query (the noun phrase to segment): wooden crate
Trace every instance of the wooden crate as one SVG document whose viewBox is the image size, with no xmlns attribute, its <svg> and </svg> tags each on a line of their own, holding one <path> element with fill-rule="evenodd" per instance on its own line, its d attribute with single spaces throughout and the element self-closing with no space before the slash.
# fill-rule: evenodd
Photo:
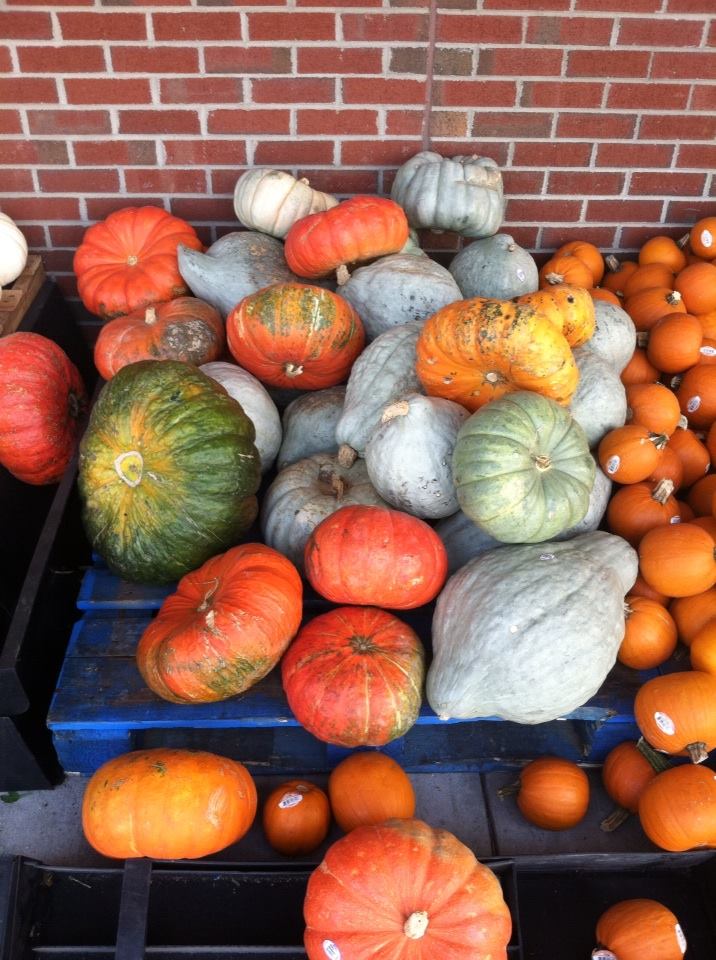
<svg viewBox="0 0 716 960">
<path fill-rule="evenodd" d="M 44 269 L 40 255 L 31 254 L 28 258 L 27 263 L 23 271 L 13 284 L 0 290 L 0 337 L 16 331 L 41 287 L 45 278 Z"/>
</svg>

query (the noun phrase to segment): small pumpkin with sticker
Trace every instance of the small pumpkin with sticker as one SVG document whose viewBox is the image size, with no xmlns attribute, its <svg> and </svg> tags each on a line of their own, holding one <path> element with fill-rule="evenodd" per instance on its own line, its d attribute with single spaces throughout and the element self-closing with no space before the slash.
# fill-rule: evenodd
<svg viewBox="0 0 716 960">
<path fill-rule="evenodd" d="M 656 749 L 672 755 L 686 755 L 695 763 L 700 763 L 707 759 L 708 753 L 716 747 L 716 676 L 695 670 L 653 677 L 637 691 L 634 706 L 635 719 L 644 738 Z"/>
<path fill-rule="evenodd" d="M 262 820 L 265 836 L 272 848 L 286 856 L 297 856 L 312 852 L 323 842 L 329 830 L 331 818 L 330 804 L 326 793 L 317 785 L 305 780 L 290 780 L 276 787 L 268 796 L 263 807 Z"/>
<path fill-rule="evenodd" d="M 624 484 L 638 483 L 647 479 L 657 467 L 661 456 L 661 452 L 666 445 L 668 438 L 665 434 L 658 434 L 639 424 L 628 424 L 610 431 L 602 438 L 598 450 L 598 460 L 603 471 L 614 481 Z"/>
<path fill-rule="evenodd" d="M 613 904 L 599 918 L 596 928 L 596 936 L 599 946 L 592 954 L 593 959 L 614 960 L 681 960 L 687 948 L 686 938 L 675 914 L 663 904 L 651 899 L 630 899 Z"/>
</svg>

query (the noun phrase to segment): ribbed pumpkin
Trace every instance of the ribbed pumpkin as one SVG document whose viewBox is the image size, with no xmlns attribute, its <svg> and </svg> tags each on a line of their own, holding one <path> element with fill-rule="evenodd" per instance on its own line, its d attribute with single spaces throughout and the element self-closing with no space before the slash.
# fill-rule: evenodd
<svg viewBox="0 0 716 960">
<path fill-rule="evenodd" d="M 497 877 L 477 860 L 471 851 L 446 830 L 435 829 L 418 820 L 389 820 L 381 825 L 359 827 L 330 846 L 324 860 L 309 878 L 304 906 L 306 929 L 304 941 L 309 960 L 349 960 L 378 960 L 382 958 L 407 958 L 420 960 L 506 960 L 512 923 Z"/>
<path fill-rule="evenodd" d="M 155 859 L 199 858 L 221 850 L 239 840 L 249 829 L 256 813 L 257 797 L 255 785 L 249 771 L 239 762 L 202 751 L 156 748 L 124 754 L 105 763 L 93 774 L 85 790 L 82 806 L 82 824 L 86 839 L 101 855 L 117 858 L 149 857 Z"/>
<path fill-rule="evenodd" d="M 551 284 L 544 289 L 517 297 L 515 302 L 533 307 L 545 313 L 556 322 L 571 347 L 577 347 L 587 342 L 594 334 L 596 321 L 594 304 L 588 290 L 573 284 L 565 283 L 561 284 Z"/>
<path fill-rule="evenodd" d="M 520 773 L 518 785 L 501 789 L 500 795 L 504 796 L 513 791 L 517 791 L 517 805 L 523 816 L 532 824 L 542 829 L 558 831 L 572 828 L 584 818 L 588 809 L 590 793 L 589 781 L 585 772 L 571 761 L 557 757 L 542 757 L 527 764 Z"/>
<path fill-rule="evenodd" d="M 656 777 L 657 773 L 669 767 L 669 762 L 643 741 L 643 739 L 638 742 L 630 740 L 620 743 L 609 752 L 604 761 L 602 769 L 602 780 L 605 790 L 611 799 L 617 804 L 617 808 L 601 822 L 600 827 L 606 832 L 610 832 L 618 828 L 630 815 L 638 812 L 639 798 L 646 786 Z"/>
<path fill-rule="evenodd" d="M 171 582 L 199 566 L 208 558 L 235 543 L 255 518 L 257 507 L 255 495 L 260 479 L 259 457 L 253 442 L 255 428 L 242 409 L 217 383 L 189 364 L 169 361 L 142 361 L 124 367 L 100 392 L 80 447 L 79 489 L 84 502 L 84 523 L 89 540 L 115 573 L 126 579 L 149 583 Z"/>
<path fill-rule="evenodd" d="M 80 429 L 80 421 L 86 405 L 85 388 L 77 368 L 55 342 L 38 334 L 21 332 L 10 334 L 0 339 L 0 464 L 20 481 L 34 485 L 55 484 L 63 475 L 75 451 Z"/>
<path fill-rule="evenodd" d="M 77 280 L 79 295 L 85 307 L 92 313 L 106 319 L 125 314 L 149 304 L 182 296 L 189 291 L 179 272 L 177 258 L 177 247 L 181 244 L 191 249 L 202 250 L 202 245 L 194 229 L 186 222 L 156 206 L 125 207 L 112 213 L 104 220 L 88 228 L 74 256 L 73 267 Z"/>
<path fill-rule="evenodd" d="M 363 348 L 365 337 L 361 321 L 352 307 L 341 296 L 314 285 L 285 283 L 272 285 L 244 298 L 227 317 L 227 337 L 229 349 L 237 362 L 264 383 L 271 386 L 315 390 L 336 385 L 346 379 L 354 361 Z"/>
<path fill-rule="evenodd" d="M 638 550 L 641 573 L 649 584 L 658 591 L 673 597 L 693 596 L 709 589 L 716 583 L 716 543 L 706 531 L 690 523 L 681 523 L 674 525 L 657 526 L 648 531 L 640 541 Z"/>
<path fill-rule="evenodd" d="M 674 599 L 670 605 L 670 612 L 676 623 L 679 638 L 686 646 L 690 646 L 693 640 L 698 633 L 708 622 L 716 617 L 716 588 L 713 587 L 703 592 L 692 596 Z"/>
<path fill-rule="evenodd" d="M 416 633 L 404 623 L 385 611 L 371 607 L 340 607 L 314 618 L 301 629 L 282 661 L 282 683 L 291 709 L 303 727 L 320 740 L 345 747 L 381 746 L 406 733 L 416 721 L 421 703 L 425 669 L 423 647 Z"/>
<path fill-rule="evenodd" d="M 618 660 L 626 666 L 640 670 L 653 669 L 666 661 L 674 652 L 677 642 L 677 631 L 675 621 L 663 605 L 654 600 L 636 596 L 628 596 L 625 600 L 625 616 L 626 620 L 625 633 L 618 655 Z"/>
<path fill-rule="evenodd" d="M 653 471 L 659 462 L 661 451 L 666 444 L 668 438 L 662 434 L 655 434 L 639 424 L 629 424 L 606 433 L 599 445 L 598 452 L 599 464 L 607 475 L 618 483 L 627 484 L 637 483 L 646 479 Z"/>
<path fill-rule="evenodd" d="M 262 814 L 263 829 L 267 839 L 272 848 L 287 856 L 296 856 L 310 853 L 324 841 L 330 826 L 331 812 L 328 797 L 317 785 L 303 780 L 290 780 L 273 789 L 264 803 Z"/>
<path fill-rule="evenodd" d="M 655 748 L 669 754 L 688 755 L 694 763 L 700 763 L 707 759 L 708 753 L 716 747 L 716 676 L 693 670 L 685 672 L 672 673 L 654 677 L 643 684 L 636 694 L 634 705 L 634 716 L 644 738 Z"/>
<path fill-rule="evenodd" d="M 435 597 L 444 583 L 447 571 L 447 556 L 441 540 L 426 522 L 402 512 L 378 506 L 347 506 L 335 511 L 315 528 L 307 542 L 304 557 L 306 575 L 315 589 L 332 602 L 406 609 L 423 605 Z"/>
<path fill-rule="evenodd" d="M 600 916 L 596 928 L 596 937 L 600 946 L 608 949 L 617 960 L 681 960 L 687 948 L 687 942 L 676 915 L 660 902 L 649 899 L 629 899 L 614 904 Z"/>
<path fill-rule="evenodd" d="M 360 826 L 378 824 L 389 819 L 408 819 L 414 817 L 416 802 L 415 793 L 409 776 L 394 759 L 383 753 L 375 751 L 357 751 L 338 763 L 329 776 L 328 787 L 331 806 L 337 823 L 346 833 Z"/>
<path fill-rule="evenodd" d="M 716 771 L 703 765 L 683 764 L 660 773 L 644 790 L 639 800 L 639 816 L 642 828 L 651 841 L 663 849 L 676 852 L 705 847 L 716 848 Z"/>
</svg>

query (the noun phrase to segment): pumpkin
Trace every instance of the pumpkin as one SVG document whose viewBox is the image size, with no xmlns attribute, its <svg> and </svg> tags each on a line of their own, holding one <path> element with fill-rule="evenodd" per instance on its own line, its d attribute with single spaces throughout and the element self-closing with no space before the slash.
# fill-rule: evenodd
<svg viewBox="0 0 716 960">
<path fill-rule="evenodd" d="M 637 331 L 648 331 L 664 316 L 677 312 L 685 314 L 687 311 L 680 294 L 669 287 L 654 287 L 639 291 L 624 300 L 624 308 L 634 322 Z"/>
<path fill-rule="evenodd" d="M 447 571 L 447 557 L 440 538 L 423 520 L 384 506 L 343 506 L 320 522 L 307 539 L 304 555 L 306 576 L 314 588 L 323 596 L 335 603 L 378 606 L 396 609 L 410 609 L 427 603 L 435 597 L 444 583 Z"/>
<path fill-rule="evenodd" d="M 27 242 L 22 232 L 9 216 L 0 212 L 0 288 L 11 283 L 18 278 L 26 266 L 28 255 Z"/>
<path fill-rule="evenodd" d="M 628 424 L 611 431 L 604 436 L 599 444 L 598 455 L 599 464 L 609 477 L 619 483 L 626 484 L 637 483 L 644 480 L 651 474 L 658 464 L 661 452 L 668 439 L 665 434 L 657 434 L 638 424 Z"/>
<path fill-rule="evenodd" d="M 716 676 L 693 670 L 686 672 L 672 673 L 654 677 L 643 684 L 637 692 L 634 704 L 634 717 L 644 738 L 655 748 L 670 754 L 688 754 L 693 763 L 702 763 L 716 744 Z"/>
<path fill-rule="evenodd" d="M 592 275 L 593 281 L 593 286 L 599 284 L 603 277 L 605 269 L 605 264 L 603 256 L 597 247 L 593 244 L 587 241 L 581 240 L 574 240 L 561 245 L 555 253 L 555 256 L 568 255 L 575 256 L 588 266 Z"/>
<path fill-rule="evenodd" d="M 637 670 L 649 670 L 661 665 L 673 654 L 677 643 L 677 632 L 676 625 L 672 617 L 662 604 L 648 598 L 627 596 L 625 603 L 626 624 L 624 637 L 618 653 L 618 659 L 620 663 Z"/>
<path fill-rule="evenodd" d="M 579 373 L 579 383 L 569 406 L 569 413 L 584 431 L 589 448 L 596 446 L 607 432 L 624 425 L 627 413 L 627 405 L 626 392 L 618 374 L 606 361 L 585 346 L 574 349 L 574 355 Z"/>
<path fill-rule="evenodd" d="M 347 279 L 346 265 L 361 262 L 401 251 L 408 238 L 408 223 L 403 209 L 394 201 L 382 197 L 358 195 L 342 202 L 328 210 L 305 217 L 294 224 L 286 235 L 284 252 L 289 268 L 300 277 L 315 279 L 328 276 L 335 270 L 342 267 L 338 277 L 339 283 Z"/>
<path fill-rule="evenodd" d="M 654 900 L 641 898 L 621 901 L 608 908 L 597 921 L 596 936 L 599 945 L 606 948 L 619 960 L 681 960 L 687 948 L 687 942 L 676 915 L 663 904 Z"/>
<path fill-rule="evenodd" d="M 697 318 L 700 324 L 705 340 L 709 340 L 709 351 L 712 357 L 716 354 L 716 349 L 713 342 L 716 338 L 716 309 L 705 314 L 698 314 Z M 706 350 L 702 348 L 702 356 Z"/>
<path fill-rule="evenodd" d="M 86 839 L 103 856 L 118 858 L 148 857 L 154 859 L 200 858 L 224 849 L 243 837 L 253 822 L 257 806 L 256 788 L 248 770 L 240 762 L 202 751 L 165 748 L 157 748 L 131 752 L 114 758 L 102 765 L 89 779 L 82 802 L 82 825 Z"/>
<path fill-rule="evenodd" d="M 607 289 L 600 287 L 588 288 L 588 292 L 592 299 L 592 300 L 597 301 L 597 300 L 609 303 L 613 305 L 621 307 L 621 301 L 618 295 Z"/>
<path fill-rule="evenodd" d="M 498 165 L 491 158 L 474 155 L 445 158 L 433 151 L 421 151 L 398 168 L 391 190 L 391 198 L 403 207 L 411 227 L 436 231 L 453 231 L 465 237 L 480 238 L 492 236 L 499 228 L 503 218 L 505 205 L 502 178 Z"/>
<path fill-rule="evenodd" d="M 690 660 L 692 669 L 716 676 L 716 620 L 711 619 L 695 634 L 690 647 Z"/>
<path fill-rule="evenodd" d="M 643 577 L 639 573 L 630 591 L 632 596 L 646 597 L 654 600 L 662 605 L 666 606 L 669 602 L 670 598 L 663 594 L 655 590 L 647 584 Z"/>
<path fill-rule="evenodd" d="M 683 468 L 681 460 L 668 443 L 663 449 L 661 457 L 656 467 L 652 472 L 647 479 L 650 482 L 657 483 L 665 479 L 669 480 L 673 485 L 675 491 L 680 490 L 683 485 Z"/>
<path fill-rule="evenodd" d="M 524 818 L 530 823 L 542 829 L 557 831 L 570 829 L 578 824 L 585 816 L 589 805 L 590 787 L 587 775 L 576 763 L 557 757 L 541 757 L 529 763 L 521 770 L 518 784 L 501 790 L 500 795 L 505 796 L 515 790 L 517 794 L 517 806 Z"/>
<path fill-rule="evenodd" d="M 668 447 L 675 452 L 681 461 L 683 469 L 683 485 L 688 488 L 708 472 L 710 464 L 709 451 L 693 432 L 688 428 L 685 416 L 669 439 Z"/>
<path fill-rule="evenodd" d="M 596 329 L 596 315 L 594 302 L 587 290 L 572 284 L 551 284 L 545 289 L 519 296 L 516 302 L 530 305 L 556 319 L 555 312 L 561 319 L 559 326 L 571 347 L 579 347 L 591 339 Z"/>
<path fill-rule="evenodd" d="M 376 751 L 357 751 L 338 763 L 329 776 L 328 789 L 332 809 L 337 823 L 344 832 L 349 832 L 357 827 L 378 824 L 390 819 L 409 819 L 414 816 L 416 803 L 415 793 L 410 778 L 396 761 L 387 755 Z"/>
<path fill-rule="evenodd" d="M 527 543 L 547 540 L 579 522 L 586 514 L 596 469 L 584 432 L 565 409 L 545 397 L 525 391 L 496 400 L 476 412 L 459 429 L 453 455 L 453 478 L 458 502 L 463 512 L 495 539 L 510 543 Z"/>
<path fill-rule="evenodd" d="M 626 386 L 635 383 L 647 383 L 656 381 L 659 376 L 659 371 L 651 362 L 648 358 L 647 351 L 643 348 L 637 346 L 631 359 L 625 368 L 621 371 L 621 382 Z"/>
<path fill-rule="evenodd" d="M 422 960 L 440 957 L 452 960 L 505 960 L 512 923 L 497 877 L 477 860 L 471 851 L 446 830 L 435 829 L 418 820 L 390 820 L 381 824 L 356 828 L 329 848 L 323 861 L 309 878 L 304 905 L 305 931 L 304 942 L 309 960 L 344 957 L 359 960 L 401 957 Z"/>
<path fill-rule="evenodd" d="M 178 703 L 207 703 L 226 699 L 247 690 L 265 676 L 276 664 L 299 628 L 302 612 L 302 586 L 298 572 L 285 557 L 264 544 L 252 543 L 236 547 L 211 559 L 181 579 L 175 592 L 165 599 L 158 613 L 141 636 L 136 653 L 138 668 L 148 687 L 163 699 Z"/>
<path fill-rule="evenodd" d="M 645 533 L 639 544 L 640 569 L 646 581 L 658 591 L 673 597 L 691 596 L 709 589 L 716 583 L 716 545 L 712 537 L 704 530 L 690 523 L 681 523 L 674 525 L 669 524 L 655 527 Z"/>
<path fill-rule="evenodd" d="M 689 245 L 692 252 L 698 256 L 708 259 L 712 259 L 716 254 L 716 218 L 712 217 L 707 217 L 699 220 L 691 229 L 689 233 Z"/>
<path fill-rule="evenodd" d="M 384 409 L 380 422 L 371 435 L 365 450 L 365 463 L 373 486 L 388 504 L 424 519 L 435 519 L 453 514 L 459 509 L 452 473 L 452 457 L 458 431 L 469 415 L 464 408 L 450 401 L 418 394 L 409 394 Z"/>
<path fill-rule="evenodd" d="M 602 280 L 602 286 L 611 291 L 615 292 L 618 296 L 623 297 L 624 287 L 626 281 L 631 274 L 637 270 L 638 264 L 633 261 L 619 261 L 615 256 L 607 256 L 605 259 L 606 270 Z"/>
<path fill-rule="evenodd" d="M 677 598 L 672 601 L 669 608 L 677 627 L 679 638 L 686 646 L 690 646 L 698 632 L 712 619 L 716 618 L 716 588 L 711 588 L 701 593 L 687 597 Z"/>
<path fill-rule="evenodd" d="M 604 832 L 611 832 L 619 827 L 630 815 L 638 812 L 639 797 L 648 783 L 652 781 L 658 773 L 669 767 L 668 761 L 648 746 L 642 738 L 639 742 L 630 740 L 620 743 L 607 754 L 602 767 L 602 780 L 606 793 L 617 804 L 617 808 L 601 822 L 600 827 Z"/>
<path fill-rule="evenodd" d="M 616 491 L 607 508 L 607 523 L 611 532 L 623 537 L 635 548 L 648 530 L 660 525 L 677 523 L 681 522 L 678 504 L 673 495 L 673 483 L 666 479 L 655 484 L 647 481 L 630 484 L 622 487 Z"/>
<path fill-rule="evenodd" d="M 250 230 L 255 230 L 282 239 L 294 223 L 305 216 L 324 211 L 338 204 L 338 199 L 331 195 L 312 189 L 307 179 L 298 180 L 285 171 L 258 169 L 248 170 L 238 178 L 234 191 L 233 202 L 236 217 Z"/>
<path fill-rule="evenodd" d="M 254 426 L 241 408 L 217 383 L 187 363 L 167 361 L 142 361 L 125 367 L 100 391 L 80 447 L 79 482 L 85 529 L 94 548 L 104 557 L 111 570 L 125 579 L 148 583 L 170 582 L 193 570 L 210 557 L 234 544 L 257 516 L 256 493 L 260 477 L 259 457 L 254 444 Z"/>
<path fill-rule="evenodd" d="M 671 436 L 678 425 L 681 415 L 678 401 L 673 393 L 665 385 L 658 383 L 651 384 L 633 384 L 626 389 L 627 409 L 627 421 L 646 427 L 651 432 Z"/>
<path fill-rule="evenodd" d="M 422 323 L 440 308 L 463 297 L 449 270 L 427 257 L 403 253 L 398 253 L 381 258 L 354 271 L 340 290 L 341 295 L 352 305 L 362 320 L 368 342 L 387 330 L 405 323 L 414 322 Z"/>
<path fill-rule="evenodd" d="M 528 390 L 548 397 L 564 405 L 568 404 L 577 387 L 579 374 L 567 340 L 547 314 L 529 304 L 477 298 L 448 305 L 428 319 L 422 329 L 416 347 L 416 371 L 427 394 L 451 399 L 472 411 L 509 393 Z"/>
<path fill-rule="evenodd" d="M 85 388 L 78 370 L 61 348 L 54 341 L 35 333 L 16 332 L 0 338 L 0 464 L 20 481 L 34 485 L 54 484 L 60 480 L 75 452 L 86 403 Z"/>
<path fill-rule="evenodd" d="M 126 314 L 153 303 L 183 296 L 188 292 L 178 268 L 177 249 L 181 244 L 190 249 L 201 250 L 202 245 L 194 229 L 188 223 L 156 206 L 126 207 L 113 212 L 104 220 L 87 229 L 73 259 L 73 269 L 76 275 L 79 296 L 88 311 L 105 319 Z"/>
<path fill-rule="evenodd" d="M 277 460 L 277 467 L 279 471 L 293 463 L 317 453 L 333 454 L 338 448 L 335 437 L 336 426 L 343 410 L 346 391 L 345 386 L 341 385 L 301 394 L 287 405 L 282 416 L 282 438 Z"/>
<path fill-rule="evenodd" d="M 716 493 L 716 474 L 707 474 L 696 481 L 692 486 L 688 493 L 687 501 L 693 510 L 696 516 L 711 516 L 712 512 L 713 498 Z"/>
<path fill-rule="evenodd" d="M 716 517 L 712 516 L 705 516 L 703 517 L 692 517 L 690 520 L 686 521 L 700 527 L 708 532 L 716 543 Z"/>
<path fill-rule="evenodd" d="M 459 509 L 456 513 L 437 522 L 434 527 L 445 547 L 448 559 L 448 574 L 452 574 L 461 567 L 469 560 L 483 552 L 502 546 L 501 542 L 496 540 L 479 527 Z"/>
<path fill-rule="evenodd" d="M 661 263 L 651 263 L 638 267 L 626 280 L 623 287 L 623 297 L 627 299 L 640 291 L 656 287 L 664 287 L 673 289 L 675 274 L 668 265 Z"/>
<path fill-rule="evenodd" d="M 261 505 L 261 524 L 262 536 L 266 543 L 283 554 L 302 572 L 304 549 L 309 536 L 320 522 L 343 506 L 361 504 L 366 505 L 387 506 L 371 483 L 365 463 L 359 460 L 348 466 L 341 464 L 335 455 L 319 453 L 298 461 L 281 470 L 266 492 Z"/>
<path fill-rule="evenodd" d="M 652 842 L 663 849 L 674 852 L 704 847 L 716 847 L 716 774 L 714 770 L 701 765 L 683 764 L 660 773 L 644 790 L 639 801 L 639 817 L 642 828 Z"/>
<path fill-rule="evenodd" d="M 648 239 L 642 246 L 638 255 L 638 262 L 640 266 L 652 263 L 666 264 L 675 274 L 686 266 L 686 257 L 680 245 L 670 237 L 659 235 Z"/>
<path fill-rule="evenodd" d="M 689 314 L 707 314 L 716 309 L 716 265 L 703 262 L 689 265 L 679 272 L 675 280 L 674 287 L 681 295 L 684 304 Z"/>
<path fill-rule="evenodd" d="M 594 301 L 595 326 L 594 333 L 586 343 L 585 347 L 607 361 L 619 375 L 624 370 L 633 355 L 636 344 L 636 330 L 633 322 L 624 309 L 603 301 Z"/>
<path fill-rule="evenodd" d="M 225 343 L 224 324 L 220 315 L 213 307 L 201 300 L 190 297 L 180 297 L 170 301 L 141 308 L 107 323 L 100 331 L 94 350 L 94 362 L 101 376 L 108 381 L 123 367 L 140 360 L 178 360 L 198 366 L 217 359 L 223 354 Z"/>
<path fill-rule="evenodd" d="M 540 285 L 544 287 L 551 284 L 567 284 L 589 288 L 594 285 L 594 278 L 591 268 L 577 257 L 570 254 L 556 254 L 543 264 L 539 271 Z"/>
<path fill-rule="evenodd" d="M 592 532 L 598 528 L 606 512 L 612 489 L 612 482 L 595 462 L 595 478 L 589 500 L 587 511 L 581 521 L 578 522 L 553 538 L 556 541 L 568 540 L 584 533 Z"/>
<path fill-rule="evenodd" d="M 318 616 L 303 626 L 281 662 L 282 682 L 289 706 L 301 725 L 318 740 L 344 747 L 381 746 L 405 734 L 416 722 L 421 705 L 425 668 L 423 647 L 416 633 L 397 618 L 383 610 L 372 607 L 352 607 L 344 606 Z"/>
<path fill-rule="evenodd" d="M 479 297 L 505 300 L 537 290 L 539 284 L 538 269 L 534 259 L 528 251 L 519 246 L 510 234 L 497 234 L 469 244 L 454 257 L 449 266 L 449 271 L 455 279 L 464 299 Z"/>
<path fill-rule="evenodd" d="M 244 298 L 227 317 L 227 337 L 229 349 L 237 362 L 265 383 L 275 387 L 289 387 L 312 390 L 333 386 L 346 379 L 354 361 L 363 348 L 365 339 L 362 323 L 354 310 L 341 296 L 319 287 L 303 284 L 274 284 Z"/>
<path fill-rule="evenodd" d="M 272 848 L 287 856 L 297 856 L 310 853 L 320 845 L 327 835 L 330 826 L 331 812 L 328 797 L 319 786 L 304 780 L 291 780 L 280 785 L 270 792 L 263 805 L 262 822 L 265 835 Z"/>
<path fill-rule="evenodd" d="M 649 361 L 659 370 L 666 373 L 681 373 L 700 361 L 701 356 L 700 351 L 703 340 L 703 330 L 697 318 L 691 314 L 675 313 L 663 316 L 652 328 L 649 334 L 647 353 Z"/>
<path fill-rule="evenodd" d="M 598 530 L 566 541 L 534 545 L 505 546 L 480 554 L 451 576 L 437 600 L 432 626 L 433 660 L 427 674 L 426 691 L 428 702 L 441 719 L 495 716 L 520 723 L 539 724 L 566 715 L 594 695 L 615 662 L 625 630 L 623 600 L 637 576 L 637 553 L 621 538 Z M 586 606 L 600 611 L 599 617 L 584 617 Z"/>
</svg>

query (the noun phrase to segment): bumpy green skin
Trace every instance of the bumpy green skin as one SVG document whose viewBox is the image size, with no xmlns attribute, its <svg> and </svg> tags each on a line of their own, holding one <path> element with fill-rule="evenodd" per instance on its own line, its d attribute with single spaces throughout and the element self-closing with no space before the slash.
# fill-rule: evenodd
<svg viewBox="0 0 716 960">
<path fill-rule="evenodd" d="M 460 428 L 453 456 L 453 475 L 459 504 L 464 513 L 491 536 L 504 543 L 535 543 L 550 539 L 579 522 L 586 513 L 595 475 L 595 463 L 590 455 L 585 433 L 565 409 L 550 399 L 531 392 L 517 392 L 490 403 L 474 413 Z M 544 470 L 540 466 L 545 456 L 550 465 Z"/>
<path fill-rule="evenodd" d="M 254 426 L 239 404 L 216 382 L 188 364 L 172 361 L 143 361 L 125 367 L 101 390 L 80 448 L 79 490 L 83 501 L 83 520 L 89 539 L 114 572 L 125 579 L 146 583 L 166 583 L 177 579 L 237 542 L 253 521 L 257 512 L 256 492 L 260 481 L 260 459 L 254 443 Z"/>
</svg>

